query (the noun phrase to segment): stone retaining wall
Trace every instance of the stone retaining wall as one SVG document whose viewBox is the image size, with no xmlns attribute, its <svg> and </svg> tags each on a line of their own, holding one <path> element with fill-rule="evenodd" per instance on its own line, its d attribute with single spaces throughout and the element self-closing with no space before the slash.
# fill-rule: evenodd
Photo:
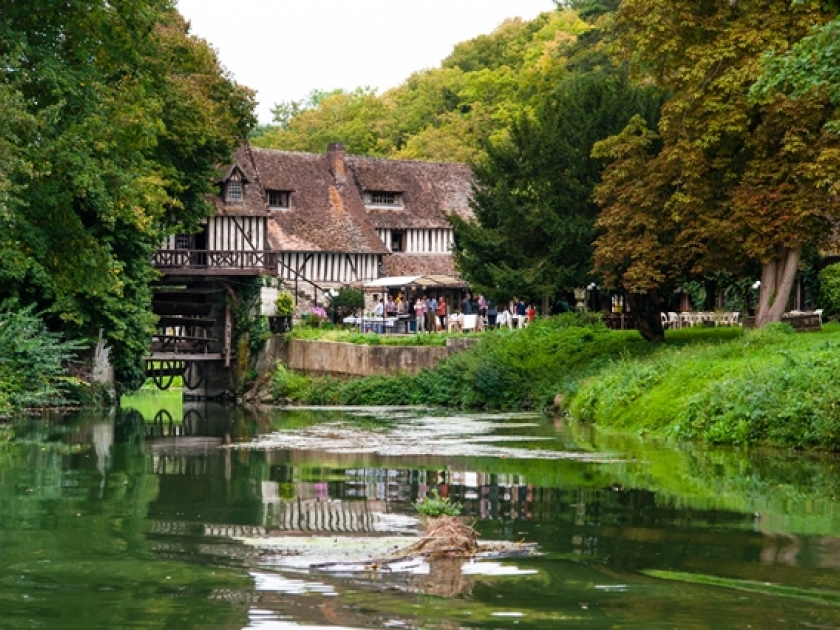
<svg viewBox="0 0 840 630">
<path fill-rule="evenodd" d="M 819 331 L 822 329 L 821 318 L 819 314 L 806 313 L 798 315 L 783 315 L 781 322 L 790 324 L 796 332 L 804 332 Z M 755 328 L 755 316 L 748 316 L 744 322 L 744 328 Z"/>
<path fill-rule="evenodd" d="M 456 342 L 443 347 L 413 346 L 375 346 L 323 341 L 289 340 L 282 335 L 271 335 L 258 359 L 257 371 L 262 374 L 272 371 L 278 360 L 292 370 L 319 375 L 328 374 L 346 376 L 367 376 L 403 373 L 414 374 L 425 368 L 433 368 L 445 358 L 469 346 L 473 340 L 450 340 Z"/>
</svg>

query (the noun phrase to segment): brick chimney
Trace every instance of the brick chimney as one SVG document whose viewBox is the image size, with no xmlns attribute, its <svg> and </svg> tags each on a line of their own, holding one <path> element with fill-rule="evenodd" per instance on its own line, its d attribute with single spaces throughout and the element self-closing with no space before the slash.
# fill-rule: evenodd
<svg viewBox="0 0 840 630">
<path fill-rule="evenodd" d="M 328 145 L 327 154 L 329 167 L 337 183 L 342 183 L 346 181 L 346 173 L 345 162 L 346 152 L 344 144 L 340 142 L 335 142 Z"/>
</svg>

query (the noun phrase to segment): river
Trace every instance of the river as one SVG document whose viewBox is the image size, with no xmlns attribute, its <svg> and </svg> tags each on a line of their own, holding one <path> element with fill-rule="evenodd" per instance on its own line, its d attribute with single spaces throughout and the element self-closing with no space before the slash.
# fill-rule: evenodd
<svg viewBox="0 0 840 630">
<path fill-rule="evenodd" d="M 522 414 L 463 414 L 421 409 L 254 409 L 204 404 L 184 406 L 154 397 L 133 400 L 110 414 L 49 415 L 0 424 L 0 628 L 251 628 L 334 627 L 357 628 L 840 628 L 840 480 L 837 457 L 755 449 L 719 449 L 659 443 L 633 436 L 607 434 L 558 419 Z M 463 505 L 463 514 L 485 540 L 519 541 L 535 545 L 539 553 L 506 559 L 440 560 L 407 570 L 305 568 L 297 554 L 266 542 L 349 544 L 375 537 L 416 535 L 420 525 L 412 503 L 432 490 Z"/>
</svg>

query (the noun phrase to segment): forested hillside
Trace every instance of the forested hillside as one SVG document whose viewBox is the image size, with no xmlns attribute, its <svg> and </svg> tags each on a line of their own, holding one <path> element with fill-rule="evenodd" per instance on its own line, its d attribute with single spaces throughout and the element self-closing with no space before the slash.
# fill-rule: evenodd
<svg viewBox="0 0 840 630">
<path fill-rule="evenodd" d="M 531 21 L 513 19 L 505 22 L 492 33 L 458 44 L 440 67 L 415 72 L 401 85 L 378 95 L 371 87 L 360 87 L 354 91 L 314 92 L 303 101 L 280 103 L 273 109 L 276 125 L 260 128 L 251 136 L 254 146 L 321 153 L 329 142 L 343 141 L 351 154 L 440 161 L 474 161 L 487 141 L 497 142 L 505 138 L 514 122 L 534 112 L 539 97 L 558 82 L 581 69 L 591 69 L 604 63 L 598 28 L 606 19 L 607 8 L 618 3 L 613 0 L 605 3 L 581 3 L 592 8 L 581 12 L 567 8 L 545 13 Z"/>
</svg>

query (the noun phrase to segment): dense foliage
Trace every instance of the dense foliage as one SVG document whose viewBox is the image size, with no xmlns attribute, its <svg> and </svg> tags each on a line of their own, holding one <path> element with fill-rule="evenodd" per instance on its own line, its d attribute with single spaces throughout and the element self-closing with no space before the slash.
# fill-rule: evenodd
<svg viewBox="0 0 840 630">
<path fill-rule="evenodd" d="M 620 131 L 634 115 L 641 115 L 654 125 L 662 100 L 657 91 L 635 86 L 619 73 L 602 71 L 574 75 L 535 100 L 535 113 L 516 122 L 505 141 L 488 145 L 483 161 L 474 167 L 476 185 L 473 200 L 475 219 L 467 221 L 454 216 L 456 264 L 475 289 L 500 301 L 514 295 L 535 303 L 552 298 L 557 290 L 584 286 L 592 280 L 592 243 L 595 237 L 593 225 L 599 211 L 592 199 L 592 192 L 600 177 L 605 162 L 591 156 L 594 143 Z"/>
<path fill-rule="evenodd" d="M 651 297 L 649 338 L 661 338 L 657 292 L 669 283 L 722 271 L 738 274 L 749 264 L 762 264 L 761 293 L 757 311 L 759 325 L 781 319 L 804 248 L 823 243 L 837 214 L 836 183 L 840 169 L 840 138 L 828 130 L 839 113 L 824 90 L 812 90 L 805 100 L 766 90 L 758 100 L 750 91 L 764 70 L 762 60 L 768 52 L 782 54 L 794 43 L 837 13 L 828 3 L 807 1 L 767 3 L 756 0 L 724 2 L 685 0 L 624 0 L 616 14 L 617 49 L 641 79 L 648 79 L 671 94 L 656 128 L 637 118 L 621 133 L 597 146 L 595 155 L 613 160 L 596 194 L 603 211 L 597 225 L 604 231 L 595 244 L 595 263 L 608 285 Z"/>
<path fill-rule="evenodd" d="M 61 328 L 73 336 L 96 338 L 101 329 L 111 347 L 111 359 L 121 381 L 130 387 L 141 383 L 139 359 L 147 349 L 153 321 L 149 283 L 156 276 L 149 259 L 167 234 L 194 229 L 209 210 L 203 200 L 216 164 L 225 160 L 253 123 L 251 92 L 236 85 L 221 68 L 211 47 L 190 35 L 172 0 L 69 0 L 64 2 L 0 0 L 0 154 L 0 297 L 14 297 L 46 314 L 51 329 Z"/>
<path fill-rule="evenodd" d="M 7 302 L 0 305 L 0 416 L 27 407 L 35 407 L 66 402 L 68 380 L 65 376 L 65 365 L 80 349 L 77 344 L 63 340 L 60 334 L 49 331 L 32 306 L 21 308 L 13 302 Z"/>
<path fill-rule="evenodd" d="M 379 95 L 369 86 L 352 91 L 315 91 L 303 100 L 279 104 L 273 109 L 276 126 L 261 127 L 252 139 L 254 146 L 322 153 L 329 142 L 342 141 L 350 153 L 408 159 L 425 159 L 439 161 L 471 161 L 479 154 L 481 142 L 504 139 L 511 124 L 533 108 L 532 100 L 568 73 L 562 62 L 577 43 L 577 36 L 591 28 L 572 9 L 545 13 L 530 22 L 517 19 L 507 20 L 494 32 L 459 44 L 438 68 L 421 71 L 412 75 L 401 85 Z"/>
<path fill-rule="evenodd" d="M 825 267 L 819 272 L 820 298 L 820 304 L 824 310 L 824 315 L 827 316 L 837 317 L 840 313 L 840 263 L 835 263 Z"/>
</svg>

